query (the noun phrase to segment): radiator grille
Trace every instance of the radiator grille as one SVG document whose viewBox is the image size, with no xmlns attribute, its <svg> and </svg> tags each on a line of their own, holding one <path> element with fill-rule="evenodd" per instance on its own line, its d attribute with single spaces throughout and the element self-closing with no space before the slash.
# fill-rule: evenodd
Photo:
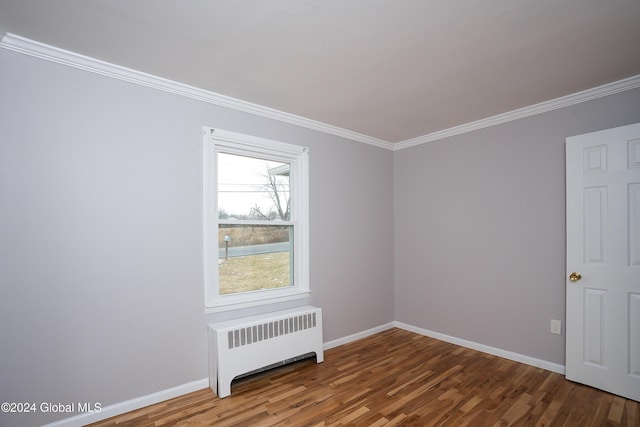
<svg viewBox="0 0 640 427">
<path fill-rule="evenodd" d="M 282 319 L 271 321 L 229 331 L 228 332 L 228 348 L 231 349 L 270 339 L 283 335 L 294 333 L 299 331 L 316 327 L 316 313 L 313 312 Z"/>
</svg>

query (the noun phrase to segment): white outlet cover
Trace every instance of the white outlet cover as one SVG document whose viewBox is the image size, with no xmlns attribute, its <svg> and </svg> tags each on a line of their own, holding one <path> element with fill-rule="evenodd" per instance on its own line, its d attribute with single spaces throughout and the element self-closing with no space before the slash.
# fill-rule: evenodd
<svg viewBox="0 0 640 427">
<path fill-rule="evenodd" d="M 551 319 L 550 326 L 550 332 L 556 334 L 561 335 L 562 331 L 562 324 L 560 320 Z"/>
</svg>

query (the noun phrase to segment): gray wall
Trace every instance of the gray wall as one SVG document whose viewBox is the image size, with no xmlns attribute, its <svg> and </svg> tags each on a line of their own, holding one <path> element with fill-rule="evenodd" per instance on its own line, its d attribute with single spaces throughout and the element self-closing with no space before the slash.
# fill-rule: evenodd
<svg viewBox="0 0 640 427">
<path fill-rule="evenodd" d="M 564 146 L 566 137 L 640 121 L 640 90 L 634 90 L 485 129 L 394 152 L 395 319 L 413 326 L 564 365 L 564 337 L 549 333 L 550 318 L 565 320 L 565 162 Z"/>
<path fill-rule="evenodd" d="M 393 267 L 392 152 L 387 150 L 223 108 L 6 51 L 0 50 L 0 341 L 0 402 L 101 402 L 103 407 L 208 377 L 206 324 L 215 320 L 310 303 L 324 308 L 324 341 L 334 340 L 393 321 Z M 310 270 L 312 294 L 309 299 L 262 308 L 205 316 L 202 271 L 202 126 L 207 125 L 310 147 Z M 42 414 L 13 417 L 0 413 L 0 425 L 31 426 L 67 417 L 71 414 Z"/>
</svg>

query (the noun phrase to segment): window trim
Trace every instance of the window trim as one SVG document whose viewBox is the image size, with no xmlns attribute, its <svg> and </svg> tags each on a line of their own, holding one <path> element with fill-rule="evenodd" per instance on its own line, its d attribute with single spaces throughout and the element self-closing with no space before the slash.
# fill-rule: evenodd
<svg viewBox="0 0 640 427">
<path fill-rule="evenodd" d="M 205 313 L 213 313 L 274 303 L 308 297 L 310 293 L 309 275 L 309 149 L 305 147 L 210 127 L 203 127 L 203 193 L 204 281 Z M 279 221 L 272 224 L 294 224 L 293 257 L 294 283 L 292 287 L 272 289 L 229 295 L 219 295 L 217 280 L 218 275 L 217 253 L 218 218 L 217 211 L 217 155 L 218 151 L 246 156 L 251 156 L 289 163 L 291 170 L 290 188 L 292 196 L 291 216 L 290 221 Z"/>
</svg>

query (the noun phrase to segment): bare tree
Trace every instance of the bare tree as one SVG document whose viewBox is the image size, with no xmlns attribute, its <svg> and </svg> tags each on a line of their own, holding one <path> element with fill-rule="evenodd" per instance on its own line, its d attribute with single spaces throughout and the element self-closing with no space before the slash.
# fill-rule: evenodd
<svg viewBox="0 0 640 427">
<path fill-rule="evenodd" d="M 258 217 L 267 220 L 280 219 L 286 221 L 290 219 L 291 210 L 289 186 L 289 177 L 288 172 L 286 174 L 279 174 L 273 173 L 268 167 L 267 173 L 262 175 L 267 182 L 260 189 L 265 191 L 273 203 L 273 205 L 268 212 L 263 212 L 257 204 L 252 209 L 252 213 Z"/>
</svg>

